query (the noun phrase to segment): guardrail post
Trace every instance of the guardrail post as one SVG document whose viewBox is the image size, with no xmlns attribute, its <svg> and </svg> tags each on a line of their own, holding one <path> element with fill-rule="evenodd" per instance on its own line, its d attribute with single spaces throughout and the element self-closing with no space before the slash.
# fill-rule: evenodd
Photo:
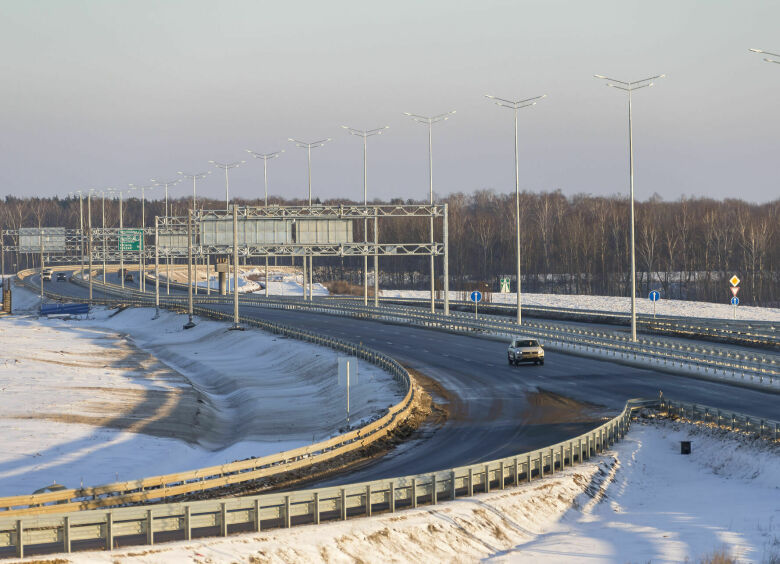
<svg viewBox="0 0 780 564">
<path fill-rule="evenodd" d="M 153 520 L 152 509 L 147 510 L 146 529 L 147 545 L 153 545 L 154 541 Z"/>
<path fill-rule="evenodd" d="M 313 524 L 320 524 L 319 499 L 319 493 L 314 491 L 313 498 L 312 508 L 313 516 Z"/>
<path fill-rule="evenodd" d="M 389 510 L 391 513 L 395 513 L 395 483 L 391 480 L 389 487 L 389 501 L 388 499 Z"/>
<path fill-rule="evenodd" d="M 260 503 L 259 499 L 255 499 L 253 505 L 253 527 L 255 532 L 260 532 L 261 528 L 260 509 Z M 189 511 L 186 512 L 189 514 Z M 315 496 L 317 495 L 315 492 Z"/>
<path fill-rule="evenodd" d="M 191 521 L 190 506 L 184 506 L 184 540 L 191 540 Z"/>
<path fill-rule="evenodd" d="M 371 486 L 367 484 L 366 488 L 365 497 L 365 513 L 367 517 L 371 517 Z"/>
<path fill-rule="evenodd" d="M 111 550 L 113 547 L 113 517 L 112 512 L 108 511 L 106 515 L 106 547 L 105 545 L 106 550 Z"/>
<path fill-rule="evenodd" d="M 340 493 L 340 503 L 341 519 L 346 521 L 347 517 L 346 494 L 346 490 L 343 488 L 341 488 Z"/>
<path fill-rule="evenodd" d="M 512 483 L 514 486 L 518 486 L 519 482 L 519 461 L 517 457 L 515 457 L 513 461 L 513 478 Z"/>
<path fill-rule="evenodd" d="M 284 509 L 284 524 L 285 528 L 290 528 L 291 526 L 290 496 L 285 496 Z"/>
<path fill-rule="evenodd" d="M 531 455 L 529 454 L 526 458 L 526 467 L 527 473 L 526 480 L 529 484 L 532 480 L 532 464 Z"/>
<path fill-rule="evenodd" d="M 451 473 L 451 500 L 455 500 L 457 495 L 456 492 L 456 474 L 454 470 Z"/>
<path fill-rule="evenodd" d="M 71 552 L 70 527 L 69 516 L 63 517 L 63 522 L 62 526 L 63 530 L 63 548 L 64 552 L 69 553 Z"/>
<path fill-rule="evenodd" d="M 473 497 L 473 470 L 469 467 L 468 474 L 468 478 L 467 493 L 469 497 Z"/>
<path fill-rule="evenodd" d="M 550 473 L 551 475 L 555 473 L 555 452 L 554 448 L 550 447 Z"/>
<path fill-rule="evenodd" d="M 484 468 L 485 480 L 484 487 L 484 491 L 485 493 L 489 493 L 490 489 L 489 468 L 489 464 L 485 464 Z"/>
<path fill-rule="evenodd" d="M 16 521 L 16 556 L 19 558 L 24 558 L 24 548 L 23 537 L 24 529 L 21 518 Z"/>
<path fill-rule="evenodd" d="M 583 463 L 583 447 L 582 438 L 581 438 L 579 439 L 578 440 L 578 462 L 579 464 Z"/>
<path fill-rule="evenodd" d="M 415 508 L 417 507 L 417 483 L 416 478 L 412 478 L 411 493 L 411 497 L 412 507 Z"/>
<path fill-rule="evenodd" d="M 539 453 L 539 478 L 543 478 L 544 476 L 544 452 L 540 450 Z"/>
<path fill-rule="evenodd" d="M 226 537 L 227 535 L 227 517 L 226 504 L 221 502 L 220 507 L 220 530 L 221 536 Z"/>
<path fill-rule="evenodd" d="M 561 444 L 560 451 L 560 468 L 562 471 L 565 467 L 565 446 Z"/>
<path fill-rule="evenodd" d="M 437 505 L 437 484 L 436 475 L 432 473 L 431 482 L 431 500 L 433 505 Z"/>
</svg>

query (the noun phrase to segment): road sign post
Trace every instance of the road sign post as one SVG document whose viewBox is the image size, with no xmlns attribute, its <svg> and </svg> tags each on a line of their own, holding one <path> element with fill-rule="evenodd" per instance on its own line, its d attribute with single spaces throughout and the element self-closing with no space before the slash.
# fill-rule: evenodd
<svg viewBox="0 0 780 564">
<path fill-rule="evenodd" d="M 651 302 L 652 302 L 653 306 L 653 316 L 655 319 L 656 311 L 656 303 L 660 298 L 660 292 L 656 290 L 654 290 L 649 293 L 648 297 Z"/>
<path fill-rule="evenodd" d="M 739 303 L 739 298 L 736 296 L 739 291 L 739 283 L 742 281 L 734 274 L 729 281 L 731 285 L 730 289 L 733 296 L 730 301 L 733 307 L 733 318 L 736 319 L 736 314 L 737 306 Z"/>
<path fill-rule="evenodd" d="M 475 319 L 478 319 L 478 302 L 481 301 L 482 297 L 482 293 L 478 291 L 474 291 L 470 293 L 470 298 L 475 304 Z"/>
</svg>

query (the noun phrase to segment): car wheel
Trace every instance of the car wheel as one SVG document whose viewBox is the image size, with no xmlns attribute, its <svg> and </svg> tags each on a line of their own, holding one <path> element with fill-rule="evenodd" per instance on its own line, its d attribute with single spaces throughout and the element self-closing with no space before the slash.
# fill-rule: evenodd
<svg viewBox="0 0 780 564">
<path fill-rule="evenodd" d="M 511 366 L 513 363 L 512 359 L 508 359 L 508 364 Z"/>
</svg>

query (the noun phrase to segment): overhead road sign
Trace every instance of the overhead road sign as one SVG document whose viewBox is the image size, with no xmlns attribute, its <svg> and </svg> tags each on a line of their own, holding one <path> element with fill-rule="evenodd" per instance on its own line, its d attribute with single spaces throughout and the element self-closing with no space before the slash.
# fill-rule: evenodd
<svg viewBox="0 0 780 564">
<path fill-rule="evenodd" d="M 143 229 L 121 229 L 119 233 L 119 247 L 121 251 L 139 251 L 143 250 Z"/>
</svg>

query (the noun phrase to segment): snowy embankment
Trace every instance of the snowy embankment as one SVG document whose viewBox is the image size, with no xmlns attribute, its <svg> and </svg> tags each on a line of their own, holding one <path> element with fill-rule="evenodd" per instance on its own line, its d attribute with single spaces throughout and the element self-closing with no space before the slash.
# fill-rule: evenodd
<svg viewBox="0 0 780 564">
<path fill-rule="evenodd" d="M 536 306 L 630 314 L 630 297 L 522 293 L 522 306 L 527 307 Z M 656 315 L 729 320 L 734 319 L 734 308 L 725 299 L 723 304 L 706 302 L 662 299 L 656 303 Z M 780 322 L 780 309 L 748 306 L 738 306 L 736 320 L 748 320 Z M 407 298 L 430 299 L 430 292 L 419 290 L 380 290 L 380 297 L 387 298 L 401 297 Z M 490 293 L 491 303 L 516 305 L 516 294 Z M 637 313 L 649 315 L 653 315 L 653 304 L 647 299 L 637 299 Z M 468 292 L 452 291 L 449 299 L 465 301 L 469 299 Z"/>
<path fill-rule="evenodd" d="M 286 267 L 269 266 L 268 287 L 269 294 L 275 296 L 301 296 L 303 292 L 303 276 L 301 271 Z M 264 266 L 258 267 L 239 267 L 238 280 L 238 287 L 239 293 L 252 293 L 265 294 L 265 271 Z M 201 266 L 198 270 L 198 279 L 197 286 L 205 291 L 208 286 L 214 291 L 219 289 L 217 274 L 211 273 L 207 283 L 205 269 Z M 170 278 L 172 282 L 187 284 L 187 271 L 178 267 L 171 272 Z M 314 282 L 313 287 L 313 295 L 318 296 L 330 295 L 328 291 L 322 284 Z M 232 270 L 227 281 L 227 292 L 233 292 Z M 160 284 L 164 285 L 166 278 L 166 271 L 161 268 L 160 273 Z"/>
<path fill-rule="evenodd" d="M 741 562 L 776 562 L 780 555 L 780 446 L 686 424 L 666 422 L 635 423 L 626 438 L 604 455 L 531 484 L 398 513 L 311 526 L 159 545 L 152 548 L 68 555 L 73 562 L 293 562 L 474 562 L 478 561 L 550 563 L 694 562 L 718 550 L 731 555 Z M 680 455 L 679 440 L 692 440 L 693 453 L 688 456 Z"/>
<path fill-rule="evenodd" d="M 345 389 L 337 386 L 337 352 L 257 330 L 228 331 L 229 324 L 199 318 L 194 329 L 182 330 L 186 317 L 164 312 L 153 321 L 154 309 L 129 309 L 115 315 L 113 310 L 98 309 L 90 320 L 50 320 L 29 316 L 11 316 L 0 319 L 0 496 L 30 493 L 54 482 L 70 487 L 99 484 L 185 470 L 279 452 L 333 436 L 344 426 L 346 413 Z M 374 418 L 403 397 L 392 377 L 371 364 L 360 362 L 359 383 L 350 387 L 352 425 Z M 14 289 L 17 311 L 38 305 L 38 297 L 23 289 Z"/>
</svg>

